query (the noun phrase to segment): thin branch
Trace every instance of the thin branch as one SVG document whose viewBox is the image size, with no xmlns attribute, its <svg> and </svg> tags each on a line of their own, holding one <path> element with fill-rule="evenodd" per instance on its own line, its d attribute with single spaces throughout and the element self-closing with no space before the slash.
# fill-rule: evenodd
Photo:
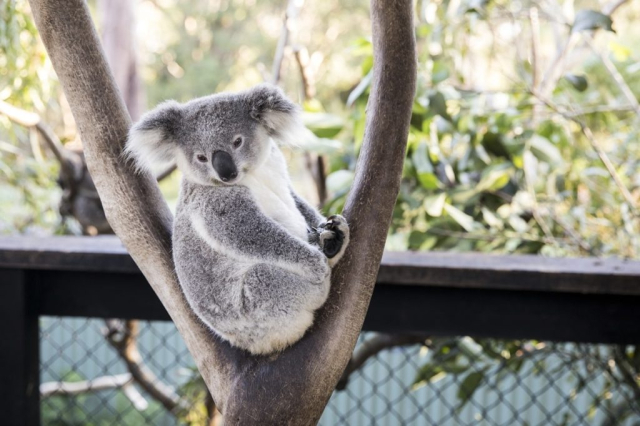
<svg viewBox="0 0 640 426">
<path fill-rule="evenodd" d="M 558 52 L 553 62 L 547 70 L 537 93 L 539 93 L 544 97 L 548 96 L 562 74 L 562 70 L 565 61 L 575 46 L 578 38 L 575 33 L 570 32 L 563 46 Z M 602 8 L 602 13 L 609 16 L 613 14 L 616 10 L 629 1 L 630 0 L 614 0 Z M 569 27 L 568 22 L 561 22 L 565 27 Z M 587 36 L 587 43 L 590 43 Z M 636 104 L 637 100 L 631 103 Z M 604 65 L 608 68 L 607 64 Z M 548 15 L 553 16 L 553 14 Z"/>
<path fill-rule="evenodd" d="M 534 92 L 529 92 L 532 94 L 543 102 L 548 107 L 566 119 L 572 121 L 578 125 L 582 133 L 587 139 L 614 181 L 633 213 L 637 216 L 637 209 L 633 197 L 622 181 L 620 176 L 608 156 L 594 136 L 590 128 L 579 119 L 566 113 L 558 108 L 555 104 Z"/>
<path fill-rule="evenodd" d="M 350 377 L 354 372 L 358 370 L 371 358 L 375 356 L 382 351 L 395 347 L 402 346 L 406 346 L 424 343 L 429 337 L 417 335 L 399 335 L 380 333 L 362 343 L 358 349 L 353 354 L 341 378 L 335 389 L 339 391 L 346 389 Z"/>
<path fill-rule="evenodd" d="M 616 12 L 622 5 L 626 4 L 629 0 L 613 0 L 603 7 L 602 12 L 604 14 L 609 16 Z"/>
<path fill-rule="evenodd" d="M 590 35 L 583 38 L 584 39 L 594 54 L 598 56 L 618 87 L 632 107 L 639 119 L 640 117 L 640 104 L 629 86 L 624 79 L 624 78 L 610 59 L 608 55 L 602 53 L 597 50 Z"/>
<path fill-rule="evenodd" d="M 588 106 L 579 110 L 567 111 L 566 115 L 570 117 L 576 117 L 599 113 L 635 112 L 636 112 L 636 107 L 629 105 L 598 105 L 594 106 Z"/>
<path fill-rule="evenodd" d="M 40 397 L 43 399 L 58 395 L 71 396 L 111 389 L 121 389 L 126 396 L 137 410 L 142 411 L 148 409 L 148 403 L 132 384 L 133 380 L 131 373 L 122 374 L 110 376 L 104 376 L 89 380 L 74 382 L 66 382 L 62 381 L 56 382 L 48 382 L 40 384 Z"/>
<path fill-rule="evenodd" d="M 309 67 L 309 55 L 306 48 L 297 46 L 293 51 L 296 62 L 300 73 L 304 96 L 304 100 L 310 100 L 314 98 L 316 92 L 314 79 Z"/>
<path fill-rule="evenodd" d="M 99 377 L 95 379 L 82 381 L 72 382 L 58 381 L 41 383 L 40 388 L 40 394 L 43 399 L 55 395 L 75 395 L 90 392 L 116 388 L 120 388 L 132 382 L 132 377 L 130 373 L 125 373 L 117 375 Z"/>
<path fill-rule="evenodd" d="M 0 101 L 0 114 L 4 115 L 10 120 L 22 126 L 29 128 L 35 128 L 41 136 L 60 164 L 64 176 L 68 179 L 73 179 L 73 168 L 69 163 L 69 154 L 62 144 L 60 140 L 47 124 L 43 122 L 38 114 L 24 110 L 11 105 L 3 101 Z"/>
<path fill-rule="evenodd" d="M 305 152 L 304 155 L 306 167 L 310 172 L 314 181 L 317 193 L 319 207 L 322 207 L 326 202 L 328 195 L 326 184 L 326 169 L 324 156 L 319 154 L 315 156 L 315 162 L 310 152 Z"/>
<path fill-rule="evenodd" d="M 566 40 L 566 42 L 560 51 L 558 51 L 552 63 L 545 73 L 539 87 L 539 92 L 545 96 L 547 96 L 553 89 L 562 75 L 562 73 L 566 59 L 569 55 L 573 48 L 577 39 L 574 35 L 574 33 L 570 33 Z"/>
<path fill-rule="evenodd" d="M 529 18 L 531 30 L 531 53 L 532 75 L 532 87 L 537 89 L 540 77 L 539 75 L 540 71 L 539 57 L 540 47 L 540 26 L 538 10 L 536 7 L 532 7 L 529 11 Z"/>
<path fill-rule="evenodd" d="M 314 181 L 317 193 L 319 206 L 321 207 L 325 204 L 327 197 L 325 158 L 319 154 L 315 156 L 315 162 L 311 153 L 305 151 L 304 156 L 306 168 L 310 173 Z M 304 96 L 305 101 L 311 100 L 315 95 L 315 86 L 313 77 L 308 66 L 309 57 L 307 49 L 298 47 L 294 50 L 294 54 L 300 73 Z"/>
<path fill-rule="evenodd" d="M 296 0 L 289 0 L 285 14 L 283 19 L 283 23 L 280 36 L 276 50 L 273 63 L 271 83 L 278 84 L 280 80 L 282 64 L 284 58 L 285 50 L 289 43 L 290 33 L 290 27 L 293 20 L 297 18 L 300 10 Z"/>
<path fill-rule="evenodd" d="M 166 410 L 172 413 L 176 414 L 178 409 L 184 409 L 186 408 L 172 388 L 162 383 L 144 363 L 137 346 L 137 340 L 139 325 L 137 321 L 133 320 L 106 320 L 107 329 L 105 336 L 107 341 L 117 352 L 120 357 L 125 363 L 131 375 L 132 379 L 139 385 L 154 399 L 163 405 Z"/>
<path fill-rule="evenodd" d="M 434 235 L 470 240 L 492 242 L 496 241 L 496 236 L 488 234 L 475 234 L 457 231 L 451 231 L 446 229 L 434 228 L 430 228 L 425 231 L 425 233 Z M 545 237 L 539 238 L 523 236 L 522 234 L 510 234 L 504 233 L 503 236 L 510 238 L 517 238 L 525 242 L 532 242 L 549 244 L 564 245 L 568 244 L 567 240 L 555 237 Z"/>
</svg>

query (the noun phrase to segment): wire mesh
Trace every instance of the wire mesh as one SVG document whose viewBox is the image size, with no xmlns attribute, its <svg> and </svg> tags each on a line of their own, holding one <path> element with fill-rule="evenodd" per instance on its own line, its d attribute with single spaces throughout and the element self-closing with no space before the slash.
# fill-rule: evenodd
<svg viewBox="0 0 640 426">
<path fill-rule="evenodd" d="M 640 425 L 640 356 L 634 346 L 596 345 L 450 337 L 420 337 L 420 344 L 394 346 L 394 336 L 363 332 L 354 353 L 354 362 L 358 367 L 343 380 L 331 399 L 320 421 L 321 425 L 593 425 Z M 189 353 L 172 323 L 143 321 L 133 322 L 135 333 L 127 335 L 127 323 L 81 318 L 42 317 L 40 322 L 41 344 L 41 412 L 43 425 L 136 425 L 215 424 L 219 421 Z M 148 374 L 126 380 L 131 372 L 138 369 Z M 61 393 L 61 387 L 77 386 L 72 395 Z M 386 345 L 375 346 L 383 338 Z M 399 337 L 398 343 L 407 341 Z"/>
</svg>

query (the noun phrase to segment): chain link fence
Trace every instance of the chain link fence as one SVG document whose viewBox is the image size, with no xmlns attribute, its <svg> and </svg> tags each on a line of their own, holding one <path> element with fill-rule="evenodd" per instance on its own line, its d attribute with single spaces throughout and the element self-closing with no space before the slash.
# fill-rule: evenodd
<svg viewBox="0 0 640 426">
<path fill-rule="evenodd" d="M 640 355 L 634 346 L 597 345 L 485 339 L 460 337 L 396 336 L 363 332 L 347 372 L 330 401 L 319 424 L 326 425 L 640 425 Z M 41 415 L 43 425 L 207 425 L 220 424 L 220 419 L 195 368 L 192 359 L 173 324 L 166 322 L 131 321 L 41 317 L 40 324 Z"/>
</svg>

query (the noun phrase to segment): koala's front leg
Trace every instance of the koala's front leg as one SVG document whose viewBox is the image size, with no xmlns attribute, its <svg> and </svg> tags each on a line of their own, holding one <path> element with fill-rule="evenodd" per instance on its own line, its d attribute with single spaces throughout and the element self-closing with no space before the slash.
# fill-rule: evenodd
<svg viewBox="0 0 640 426">
<path fill-rule="evenodd" d="M 335 215 L 330 217 L 324 222 L 319 225 L 316 229 L 319 246 L 327 257 L 330 266 L 333 267 L 340 260 L 344 253 L 349 242 L 350 234 L 348 223 L 344 217 L 340 215 Z"/>
<path fill-rule="evenodd" d="M 341 258 L 349 242 L 349 227 L 345 218 L 340 215 L 336 215 L 326 219 L 313 207 L 291 190 L 294 199 L 297 207 L 305 219 L 309 228 L 308 241 L 311 244 L 319 247 L 328 259 L 329 266 L 333 267 Z"/>
</svg>

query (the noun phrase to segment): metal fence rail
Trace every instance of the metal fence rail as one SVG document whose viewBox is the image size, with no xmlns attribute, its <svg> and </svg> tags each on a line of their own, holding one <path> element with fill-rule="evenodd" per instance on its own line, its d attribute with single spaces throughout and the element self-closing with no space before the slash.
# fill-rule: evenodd
<svg viewBox="0 0 640 426">
<path fill-rule="evenodd" d="M 340 384 L 322 418 L 320 424 L 441 425 L 627 425 L 638 424 L 640 352 L 634 346 L 640 342 L 640 263 L 610 259 L 548 259 L 530 256 L 506 256 L 398 253 L 385 255 L 353 365 L 364 364 Z M 190 357 L 163 307 L 116 238 L 66 238 L 32 239 L 0 238 L 0 333 L 6 346 L 0 353 L 0 406 L 5 424 L 96 424 L 204 424 L 211 406 Z M 140 319 L 145 321 L 104 320 L 110 318 Z"/>
</svg>

